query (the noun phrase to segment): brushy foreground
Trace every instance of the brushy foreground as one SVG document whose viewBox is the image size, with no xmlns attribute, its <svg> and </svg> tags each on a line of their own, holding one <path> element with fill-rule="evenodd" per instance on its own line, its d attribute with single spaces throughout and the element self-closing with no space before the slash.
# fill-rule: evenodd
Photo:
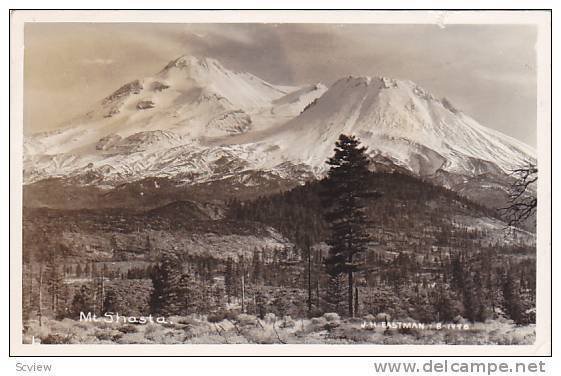
<svg viewBox="0 0 561 376">
<path fill-rule="evenodd" d="M 294 319 L 287 317 L 280 319 L 270 313 L 263 320 L 247 314 L 239 314 L 235 316 L 218 320 L 198 315 L 168 317 L 166 323 L 133 324 L 121 322 L 82 322 L 69 319 L 58 320 L 44 319 L 41 327 L 37 321 L 30 321 L 26 327 L 23 338 L 24 343 L 39 342 L 45 344 L 285 344 L 413 344 L 420 345 L 443 344 L 470 345 L 527 345 L 535 342 L 535 325 L 517 326 L 509 320 L 489 320 L 484 323 L 469 324 L 469 329 L 424 329 L 408 328 L 390 329 L 379 326 L 375 327 L 363 327 L 363 323 L 370 318 L 342 319 L 336 314 L 328 313 L 320 317 L 309 319 Z"/>
</svg>

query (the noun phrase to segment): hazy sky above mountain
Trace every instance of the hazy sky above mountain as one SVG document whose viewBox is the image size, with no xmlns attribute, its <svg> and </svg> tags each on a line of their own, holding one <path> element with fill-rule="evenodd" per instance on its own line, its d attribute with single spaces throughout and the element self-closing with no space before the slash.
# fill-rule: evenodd
<svg viewBox="0 0 561 376">
<path fill-rule="evenodd" d="M 88 110 L 98 101 L 129 81 L 154 74 L 170 61 L 184 54 L 215 57 L 226 67 L 238 71 L 248 71 L 274 84 L 331 83 L 342 76 L 355 75 L 386 76 L 412 80 L 439 97 L 446 97 L 456 106 L 485 125 L 517 138 L 533 146 L 536 142 L 536 29 L 530 26 L 453 25 L 443 28 L 433 25 L 234 24 L 148 24 L 39 23 L 25 25 L 24 109 L 24 133 L 55 129 L 63 122 Z"/>
</svg>

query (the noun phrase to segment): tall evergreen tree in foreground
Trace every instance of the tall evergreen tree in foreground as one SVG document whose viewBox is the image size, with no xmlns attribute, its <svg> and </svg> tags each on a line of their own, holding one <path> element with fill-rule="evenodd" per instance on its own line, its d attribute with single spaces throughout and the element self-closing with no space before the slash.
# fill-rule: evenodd
<svg viewBox="0 0 561 376">
<path fill-rule="evenodd" d="M 345 274 L 347 278 L 347 291 L 348 313 L 350 317 L 354 316 L 353 298 L 354 294 L 354 275 L 363 259 L 362 255 L 366 250 L 369 239 L 367 231 L 367 218 L 364 211 L 366 198 L 376 196 L 369 191 L 368 184 L 370 176 L 368 168 L 369 162 L 366 153 L 366 147 L 362 147 L 356 137 L 341 134 L 336 144 L 335 153 L 327 162 L 330 167 L 322 195 L 322 202 L 326 209 L 326 214 L 325 218 L 329 225 L 330 232 L 328 242 L 331 248 L 325 263 L 329 276 L 327 301 L 336 307 L 340 306 L 334 300 L 339 300 L 344 295 L 341 290 L 341 279 Z"/>
</svg>

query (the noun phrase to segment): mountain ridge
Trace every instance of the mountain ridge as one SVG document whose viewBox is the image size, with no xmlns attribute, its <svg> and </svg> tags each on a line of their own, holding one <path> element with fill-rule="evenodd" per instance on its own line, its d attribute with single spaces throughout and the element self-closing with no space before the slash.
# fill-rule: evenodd
<svg viewBox="0 0 561 376">
<path fill-rule="evenodd" d="M 24 184 L 31 184 L 47 178 L 67 179 L 75 184 L 111 187 L 148 178 L 164 178 L 176 180 L 180 184 L 193 184 L 232 179 L 243 185 L 260 183 L 244 177 L 262 171 L 268 179 L 293 180 L 298 183 L 323 176 L 326 170 L 325 162 L 332 152 L 334 142 L 341 133 L 355 134 L 368 149 L 375 169 L 382 164 L 385 169 L 406 171 L 470 195 L 464 186 L 471 180 L 487 175 L 496 181 L 506 181 L 498 188 L 506 191 L 508 172 L 513 168 L 536 161 L 534 150 L 516 139 L 481 125 L 446 99 L 439 99 L 413 82 L 385 77 L 350 76 L 341 78 L 328 87 L 320 83 L 293 87 L 272 85 L 250 73 L 230 71 L 215 59 L 182 56 L 169 63 L 155 75 L 127 83 L 106 97 L 92 110 L 80 117 L 68 128 L 26 137 L 24 141 Z"/>
</svg>

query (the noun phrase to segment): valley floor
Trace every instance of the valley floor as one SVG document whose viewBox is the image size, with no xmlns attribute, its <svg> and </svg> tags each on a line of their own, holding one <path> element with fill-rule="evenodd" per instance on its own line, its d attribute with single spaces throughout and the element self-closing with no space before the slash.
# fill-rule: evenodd
<svg viewBox="0 0 561 376">
<path fill-rule="evenodd" d="M 507 319 L 488 320 L 484 323 L 472 323 L 450 327 L 423 329 L 409 323 L 393 323 L 396 327 L 389 329 L 373 317 L 350 319 L 342 319 L 332 312 L 319 317 L 310 319 L 294 319 L 287 317 L 280 319 L 271 314 L 262 319 L 246 314 L 239 314 L 234 317 L 209 321 L 206 316 L 195 315 L 166 318 L 167 323 L 134 324 L 122 322 L 83 321 L 43 319 L 42 326 L 35 320 L 27 322 L 23 338 L 24 343 L 63 344 L 390 344 L 436 345 L 441 344 L 464 345 L 526 345 L 533 344 L 535 340 L 535 325 L 519 326 Z M 376 328 L 369 323 L 376 322 Z"/>
</svg>

